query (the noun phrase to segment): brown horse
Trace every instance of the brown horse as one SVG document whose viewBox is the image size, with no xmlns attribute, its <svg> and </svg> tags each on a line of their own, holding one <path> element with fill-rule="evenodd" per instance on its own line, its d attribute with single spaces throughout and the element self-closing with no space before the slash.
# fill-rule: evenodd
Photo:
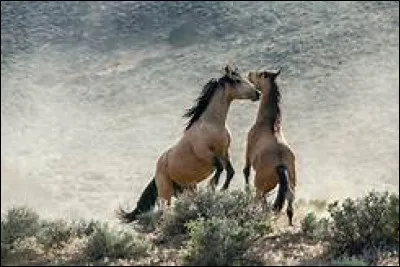
<svg viewBox="0 0 400 267">
<path fill-rule="evenodd" d="M 280 71 L 264 71 L 260 72 L 249 72 L 248 78 L 261 92 L 261 99 L 255 124 L 252 127 L 248 134 L 245 156 L 245 168 L 242 170 L 245 178 L 246 188 L 248 185 L 251 166 L 255 171 L 254 183 L 256 190 L 256 197 L 259 201 L 264 200 L 266 194 L 273 190 L 279 182 L 278 194 L 274 203 L 273 207 L 275 211 L 279 212 L 283 207 L 285 199 L 288 199 L 287 214 L 290 226 L 292 225 L 293 209 L 293 205 L 296 182 L 295 159 L 295 154 L 286 141 L 283 134 L 281 125 L 280 92 L 276 80 Z"/>
<path fill-rule="evenodd" d="M 229 158 L 230 134 L 225 125 L 227 115 L 231 102 L 236 99 L 250 99 L 254 101 L 259 100 L 260 94 L 250 82 L 239 74 L 237 68 L 226 66 L 222 77 L 218 79 L 211 79 L 204 87 L 194 106 L 186 112 L 184 116 L 190 118 L 182 137 L 177 143 L 162 154 L 157 161 L 155 176 L 147 186 L 139 199 L 137 206 L 132 212 L 126 212 L 120 209 L 118 214 L 120 219 L 125 222 L 130 222 L 136 219 L 139 214 L 149 211 L 154 207 L 158 197 L 161 201 L 161 208 L 163 204 L 170 205 L 172 196 L 184 188 L 192 188 L 205 179 L 215 170 L 215 174 L 209 185 L 214 186 L 213 181 L 217 182 L 220 175 L 225 167 L 227 176 L 223 189 L 226 189 L 234 174 L 234 170 Z"/>
</svg>

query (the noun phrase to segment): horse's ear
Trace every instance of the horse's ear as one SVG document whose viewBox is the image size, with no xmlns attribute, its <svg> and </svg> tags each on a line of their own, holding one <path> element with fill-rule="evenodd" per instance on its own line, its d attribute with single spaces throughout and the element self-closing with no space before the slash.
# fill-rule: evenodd
<svg viewBox="0 0 400 267">
<path fill-rule="evenodd" d="M 232 66 L 228 65 L 226 65 L 223 70 L 223 73 L 228 76 L 231 76 L 234 71 L 232 68 Z"/>
<path fill-rule="evenodd" d="M 279 75 L 281 72 L 281 68 L 279 68 L 279 69 L 273 72 L 272 73 L 272 77 L 275 79 L 278 75 L 279 77 Z"/>
<path fill-rule="evenodd" d="M 224 73 L 226 74 L 230 74 L 230 70 L 231 72 L 230 67 L 229 65 L 226 65 L 224 69 Z"/>
<path fill-rule="evenodd" d="M 239 72 L 238 67 L 237 68 L 236 64 L 233 63 L 232 66 L 232 71 L 235 72 Z"/>
<path fill-rule="evenodd" d="M 230 76 L 234 74 L 234 73 L 238 73 L 238 67 L 234 64 L 227 64 L 223 69 L 224 74 L 227 74 L 225 75 Z"/>
</svg>

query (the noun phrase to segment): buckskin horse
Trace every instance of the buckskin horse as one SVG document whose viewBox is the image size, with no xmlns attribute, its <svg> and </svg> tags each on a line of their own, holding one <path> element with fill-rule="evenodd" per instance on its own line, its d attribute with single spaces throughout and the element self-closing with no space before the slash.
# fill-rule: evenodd
<svg viewBox="0 0 400 267">
<path fill-rule="evenodd" d="M 227 174 L 226 180 L 222 190 L 226 189 L 234 174 L 234 170 L 230 161 L 229 151 L 230 141 L 230 134 L 225 125 L 229 108 L 232 101 L 238 99 L 248 99 L 254 101 L 259 100 L 260 94 L 248 80 L 240 75 L 236 67 L 226 66 L 222 77 L 210 79 L 204 87 L 194 106 L 186 111 L 184 117 L 190 118 L 183 135 L 176 144 L 168 149 L 158 158 L 155 175 L 143 192 L 138 200 L 136 208 L 131 212 L 126 212 L 119 208 L 118 216 L 122 221 L 128 223 L 136 220 L 137 216 L 154 208 L 158 197 L 162 209 L 165 204 L 170 206 L 172 195 L 184 188 L 192 188 L 216 171 L 209 185 L 213 188 L 224 168 Z"/>
<path fill-rule="evenodd" d="M 243 172 L 247 188 L 249 181 L 250 170 L 252 166 L 255 172 L 254 183 L 256 190 L 256 200 L 265 201 L 265 195 L 272 190 L 279 184 L 278 193 L 272 208 L 277 212 L 281 212 L 286 198 L 288 200 L 287 213 L 289 221 L 289 225 L 292 225 L 293 209 L 293 205 L 296 182 L 295 157 L 294 151 L 290 148 L 284 137 L 281 124 L 280 93 L 276 80 L 281 71 L 254 71 L 248 73 L 248 80 L 254 84 L 261 92 L 261 98 L 255 124 L 252 127 L 248 133 L 245 154 L 245 166 Z"/>
</svg>

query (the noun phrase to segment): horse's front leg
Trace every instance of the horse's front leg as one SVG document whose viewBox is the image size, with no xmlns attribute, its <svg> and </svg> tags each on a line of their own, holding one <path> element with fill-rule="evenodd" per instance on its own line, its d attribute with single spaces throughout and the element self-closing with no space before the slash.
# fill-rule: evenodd
<svg viewBox="0 0 400 267">
<path fill-rule="evenodd" d="M 215 169 L 215 173 L 209 183 L 209 187 L 214 191 L 217 184 L 218 184 L 219 178 L 224 168 L 224 161 L 223 157 L 219 156 L 207 146 L 202 145 L 204 144 L 199 143 L 195 143 L 194 146 L 194 151 L 198 159 L 211 163 L 212 165 Z"/>
<path fill-rule="evenodd" d="M 232 179 L 235 173 L 234 169 L 230 160 L 229 152 L 227 150 L 224 156 L 225 157 L 218 158 L 220 157 L 215 157 L 216 161 L 220 161 L 216 164 L 218 165 L 217 170 L 213 178 L 211 179 L 210 184 L 212 190 L 215 190 L 215 188 L 218 184 L 219 178 L 223 170 L 224 167 L 226 171 L 226 179 L 224 184 L 220 191 L 222 191 L 226 190 L 229 186 Z"/>
<path fill-rule="evenodd" d="M 228 188 L 233 177 L 235 173 L 234 169 L 231 163 L 229 153 L 227 153 L 224 163 L 227 174 L 226 175 L 226 179 L 224 184 L 221 190 L 223 191 L 227 189 L 229 189 Z"/>
<path fill-rule="evenodd" d="M 212 190 L 215 191 L 215 188 L 218 184 L 219 179 L 222 172 L 224 168 L 223 167 L 223 160 L 220 158 L 216 156 L 214 156 L 213 159 L 213 165 L 215 169 L 215 173 L 211 180 L 210 179 L 209 185 Z"/>
<path fill-rule="evenodd" d="M 251 170 L 249 155 L 249 143 L 248 141 L 246 145 L 245 158 L 245 165 L 243 171 L 243 173 L 245 181 L 245 188 L 248 189 L 249 183 L 250 170 Z"/>
</svg>

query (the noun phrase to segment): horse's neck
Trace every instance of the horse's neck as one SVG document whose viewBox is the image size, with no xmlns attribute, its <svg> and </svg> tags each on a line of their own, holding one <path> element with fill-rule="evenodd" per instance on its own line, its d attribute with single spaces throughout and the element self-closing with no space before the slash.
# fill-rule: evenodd
<svg viewBox="0 0 400 267">
<path fill-rule="evenodd" d="M 260 125 L 268 125 L 269 121 L 269 118 L 271 115 L 269 111 L 268 104 L 268 98 L 269 96 L 270 95 L 262 93 L 264 94 L 261 94 L 261 98 L 257 115 L 256 119 L 256 123 Z"/>
<path fill-rule="evenodd" d="M 208 106 L 204 112 L 201 119 L 204 121 L 220 126 L 225 127 L 225 123 L 227 118 L 227 114 L 230 106 L 231 101 L 226 98 L 223 90 L 218 90 L 212 98 Z"/>
<path fill-rule="evenodd" d="M 273 112 L 269 105 L 272 103 L 268 103 L 269 95 L 267 94 L 262 94 L 256 119 L 256 124 L 263 127 L 268 127 L 266 128 L 270 129 L 271 117 L 274 116 Z M 274 131 L 271 133 L 277 133 L 281 132 L 281 119 L 282 118 L 278 117 L 273 127 Z"/>
</svg>

